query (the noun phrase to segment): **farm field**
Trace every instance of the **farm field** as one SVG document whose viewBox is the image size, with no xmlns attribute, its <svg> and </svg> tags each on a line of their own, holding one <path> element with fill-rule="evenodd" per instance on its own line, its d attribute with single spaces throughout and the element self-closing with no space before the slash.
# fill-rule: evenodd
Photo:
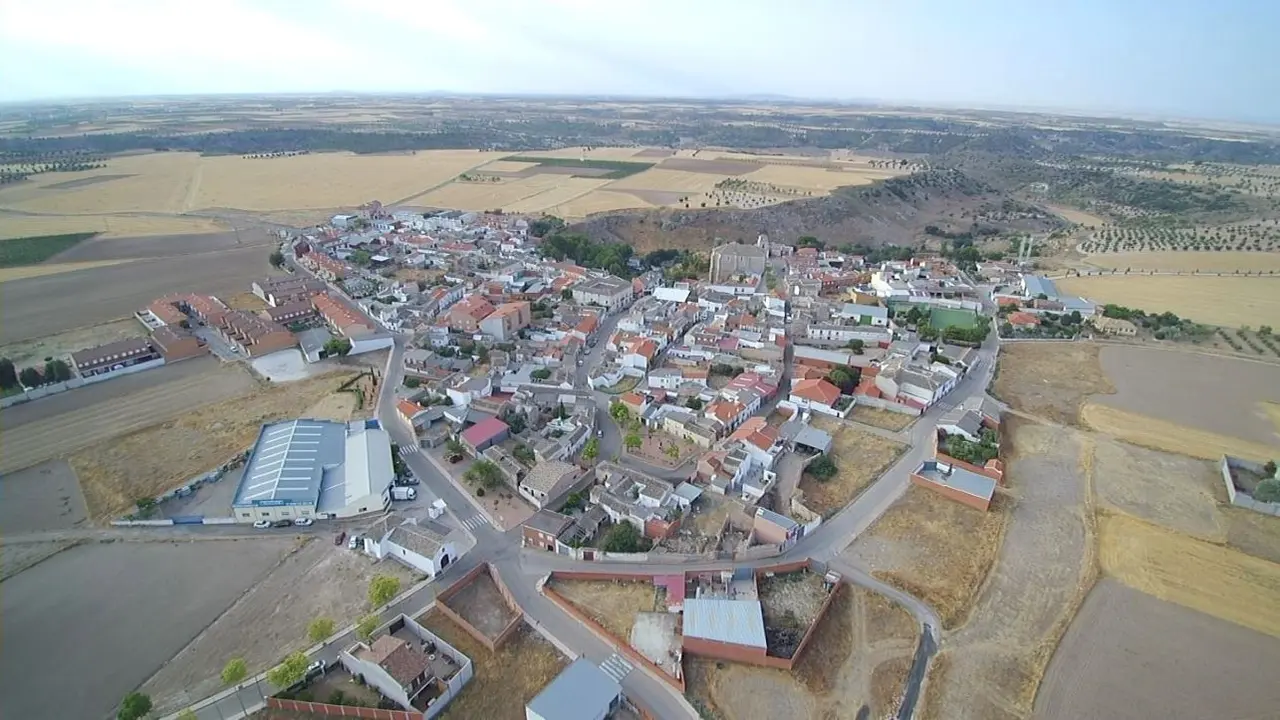
<svg viewBox="0 0 1280 720">
<path fill-rule="evenodd" d="M 85 503 L 76 477 L 66 460 L 54 460 L 12 473 L 0 475 L 0 494 L 5 500 L 0 506 L 0 534 L 11 536 L 72 528 L 84 525 L 87 521 Z"/>
<path fill-rule="evenodd" d="M 192 409 L 250 392 L 257 387 L 257 382 L 239 366 L 219 366 L 217 361 L 210 358 L 190 360 L 171 369 L 181 371 L 150 379 L 155 385 L 139 382 L 147 373 L 159 373 L 171 368 L 161 368 L 104 382 L 4 410 L 0 415 L 0 426 L 3 430 L 3 451 L 0 455 L 0 472 L 8 473 L 54 458 L 65 457 L 101 442 L 150 426 L 165 422 Z M 95 506 L 92 493 L 86 492 L 91 517 L 104 508 Z M 188 447 L 172 449 L 186 454 Z M 141 495 L 130 495 L 127 504 Z M 200 363 L 185 368 L 186 363 Z M 190 447 L 199 448 L 200 441 Z"/>
<path fill-rule="evenodd" d="M 82 328 L 44 337 L 6 345 L 0 348 L 0 356 L 9 358 L 19 367 L 43 362 L 45 357 L 60 355 L 116 341 L 146 335 L 145 329 L 137 320 L 126 319 Z"/>
<path fill-rule="evenodd" d="M 45 261 L 92 237 L 92 233 L 67 233 L 69 234 L 28 236 L 0 241 L 0 268 L 9 268 L 37 264 Z"/>
<path fill-rule="evenodd" d="M 70 548 L 4 581 L 0 601 L 0 613 L 5 619 L 5 643 L 0 655 L 0 717 L 46 717 L 52 701 L 57 703 L 59 715 L 81 718 L 101 718 L 111 715 L 121 696 L 137 687 L 234 603 L 241 594 L 265 576 L 292 549 L 292 539 L 254 541 L 160 542 L 93 543 Z M 66 677 L 78 677 L 75 693 L 67 692 Z"/>
<path fill-rule="evenodd" d="M 1109 222 L 1107 220 L 1099 216 L 1080 210 L 1063 206 L 1047 205 L 1045 207 L 1051 212 L 1061 217 L 1069 222 L 1086 226 L 1099 227 Z"/>
<path fill-rule="evenodd" d="M 180 406 L 186 413 L 172 412 L 169 421 L 162 424 L 152 420 L 129 434 L 118 428 L 107 437 L 98 437 L 96 445 L 81 444 L 81 450 L 69 458 L 80 480 L 92 520 L 103 520 L 129 509 L 136 498 L 156 496 L 220 464 L 251 445 L 263 423 L 289 417 L 308 416 L 309 408 L 323 401 L 355 373 L 335 372 L 312 378 L 221 401 L 194 410 L 189 402 Z"/>
<path fill-rule="evenodd" d="M 1093 254 L 1086 257 L 1084 263 L 1098 268 L 1123 270 L 1128 268 L 1135 272 L 1153 270 L 1159 272 L 1192 272 L 1209 273 L 1242 271 L 1257 272 L 1280 271 L 1280 253 L 1272 252 L 1223 251 L 1219 252 L 1164 251 L 1122 252 Z"/>
<path fill-rule="evenodd" d="M 1106 433 L 1139 446 L 1210 460 L 1220 459 L 1223 453 L 1263 461 L 1274 456 L 1276 449 L 1274 444 L 1269 445 L 1251 442 L 1220 434 L 1188 427 L 1149 416 L 1116 409 L 1103 404 L 1087 403 L 1081 411 L 1081 422 L 1089 428 Z"/>
<path fill-rule="evenodd" d="M 1122 514 L 1106 513 L 1099 519 L 1100 561 L 1104 572 L 1130 587 L 1153 596 L 1280 638 L 1280 565 L 1223 547 L 1194 539 Z"/>
<path fill-rule="evenodd" d="M 566 175 L 540 174 L 525 178 L 493 183 L 453 182 L 413 199 L 414 204 L 477 211 L 500 208 L 507 210 L 517 205 L 528 208 L 525 212 L 530 212 L 571 200 L 575 195 L 584 195 L 605 184 L 607 180 L 571 177 Z M 547 193 L 549 204 L 537 199 Z M 572 190 L 566 197 L 565 188 Z"/>
<path fill-rule="evenodd" d="M 1222 486 L 1221 474 L 1216 464 L 1182 455 L 1147 449 L 1098 435 L 1095 439 L 1093 462 L 1095 492 L 1103 505 L 1191 536 L 1218 543 L 1227 542 L 1227 522 L 1219 508 L 1217 495 L 1225 495 L 1225 491 L 1214 492 Z"/>
<path fill-rule="evenodd" d="M 183 291 L 221 295 L 242 291 L 252 279 L 274 274 L 267 260 L 268 252 L 261 247 L 246 247 L 210 253 L 136 261 L 4 282 L 4 302 L 0 304 L 0 343 L 7 344 L 126 318 L 156 298 L 170 292 Z"/>
<path fill-rule="evenodd" d="M 51 275 L 92 269 L 129 262 L 128 260 L 108 260 L 106 261 L 97 261 L 47 264 L 0 268 L 0 283 L 16 280 L 35 278 Z"/>
<path fill-rule="evenodd" d="M 1084 718 L 1196 720 L 1209 717 L 1266 718 L 1280 705 L 1280 689 L 1266 671 L 1280 661 L 1280 641 L 1134 590 L 1106 577 L 1094 586 L 1050 664 L 1035 704 L 1035 715 L 1042 720 L 1073 720 Z"/>
<path fill-rule="evenodd" d="M 1015 409 L 1066 425 L 1077 425 L 1081 405 L 1089 398 L 1114 392 L 1114 387 L 1103 372 L 1099 358 L 1102 345 L 1080 342 L 1065 343 L 1012 343 L 1002 346 L 998 359 L 998 367 L 992 393 Z"/>
<path fill-rule="evenodd" d="M 591 214 L 625 209 L 654 207 L 651 203 L 629 193 L 610 190 L 595 190 L 586 194 L 549 208 L 545 212 L 564 218 L 583 218 Z"/>
<path fill-rule="evenodd" d="M 1280 278 L 1197 276 L 1131 276 L 1116 275 L 1063 278 L 1056 283 L 1065 292 L 1083 296 L 1100 303 L 1113 303 L 1150 312 L 1169 311 L 1199 323 L 1230 327 L 1257 326 L 1274 322 L 1280 315 Z"/>
<path fill-rule="evenodd" d="M 81 215 L 25 215 L 0 210 L 0 239 L 79 232 L 100 232 L 102 237 L 124 237 L 218 232 L 228 229 L 223 223 L 211 218 L 188 216 L 171 216 L 127 214 Z"/>
<path fill-rule="evenodd" d="M 325 536 L 308 538 L 282 559 L 281 563 L 233 604 L 142 685 L 142 692 L 150 694 L 160 712 L 175 712 L 221 689 L 219 673 L 229 658 L 244 657 L 251 676 L 266 669 L 291 652 L 311 646 L 306 627 L 315 617 L 329 617 L 339 629 L 354 622 L 367 611 L 367 587 L 374 574 L 395 576 L 405 589 L 415 582 L 410 570 L 396 562 L 375 563 L 367 556 L 334 546 Z M 291 538 L 275 542 L 294 543 Z"/>
<path fill-rule="evenodd" d="M 822 482 L 807 473 L 800 478 L 799 488 L 804 494 L 804 505 L 814 512 L 826 516 L 843 508 L 869 485 L 906 450 L 907 445 L 825 418 L 814 425 L 832 434 L 833 441 L 831 456 L 838 468 L 838 474 Z"/>
<path fill-rule="evenodd" d="M 872 718 L 883 718 L 894 711 L 901 696 L 919 631 L 916 623 L 903 609 L 864 589 L 845 585 L 816 630 L 814 638 L 792 672 L 782 670 L 690 658 L 685 661 L 687 689 L 694 703 L 726 720 L 752 720 L 783 717 L 810 720 L 856 716 L 860 708 L 867 708 Z"/>
<path fill-rule="evenodd" d="M 741 176 L 744 180 L 794 188 L 801 188 L 813 191 L 815 195 L 822 194 L 839 187 L 869 184 L 877 180 L 893 177 L 899 173 L 867 169 L 831 170 L 823 168 L 791 165 L 766 164 L 764 167 Z"/>
</svg>

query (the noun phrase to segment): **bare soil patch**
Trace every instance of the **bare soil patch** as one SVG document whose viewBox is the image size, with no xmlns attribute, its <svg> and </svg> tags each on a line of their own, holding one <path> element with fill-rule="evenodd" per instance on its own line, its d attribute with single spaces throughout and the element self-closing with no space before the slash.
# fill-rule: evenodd
<svg viewBox="0 0 1280 720">
<path fill-rule="evenodd" d="M 822 578 L 813 573 L 804 570 L 761 578 L 758 582 L 765 630 L 769 654 L 780 657 L 792 657 L 804 635 L 816 619 L 822 604 L 827 597 Z"/>
<path fill-rule="evenodd" d="M 156 376 L 161 382 L 149 387 L 143 382 L 147 375 L 171 370 L 166 367 L 111 380 L 4 410 L 0 415 L 0 472 L 10 472 L 54 458 L 66 457 L 103 441 L 167 421 L 193 409 L 242 395 L 258 387 L 256 381 L 237 365 L 219 366 L 216 360 L 197 360 L 172 366 L 178 373 Z M 188 439 L 189 446 L 170 448 L 165 455 L 199 451 L 202 440 Z M 73 460 L 72 464 L 85 487 L 86 476 Z M 86 495 L 91 519 L 96 517 L 92 498 Z M 186 363 L 197 363 L 193 368 L 202 372 L 187 373 Z M 149 455 L 153 448 L 145 448 L 143 452 Z"/>
<path fill-rule="evenodd" d="M 1280 431 L 1269 419 L 1265 403 L 1280 403 L 1280 365 L 1192 353 L 1133 346 L 1107 346 L 1102 349 L 1099 358 L 1102 369 L 1115 387 L 1116 393 L 1093 399 L 1104 405 L 1209 432 L 1276 447 L 1280 454 Z M 1280 294 L 1280 282 L 1274 288 Z"/>
<path fill-rule="evenodd" d="M 0 476 L 0 534 L 11 536 L 20 534 L 73 528 L 87 523 L 85 501 L 75 474 L 65 460 L 46 462 L 20 471 Z"/>
<path fill-rule="evenodd" d="M 1220 471 L 1212 462 L 1147 449 L 1099 436 L 1096 440 L 1094 463 L 1095 490 L 1101 502 L 1129 514 L 1190 535 L 1215 542 L 1224 542 L 1227 537 L 1227 524 L 1220 513 L 1214 487 L 1222 484 Z"/>
<path fill-rule="evenodd" d="M 100 175 L 96 176 L 61 182 L 42 186 L 41 190 L 60 190 L 73 189 L 130 177 L 130 175 Z"/>
<path fill-rule="evenodd" d="M 0 268 L 0 283 L 42 277 L 50 275 L 80 271 L 120 264 L 129 261 L 93 261 L 91 262 L 42 264 Z"/>
<path fill-rule="evenodd" d="M 351 377 L 351 373 L 335 372 L 309 379 L 270 388 L 254 394 L 225 401 L 182 414 L 170 421 L 89 447 L 70 458 L 81 482 L 92 519 L 103 520 L 127 511 L 137 498 L 152 497 L 220 464 L 251 445 L 263 423 L 297 416 L 329 394 Z"/>
<path fill-rule="evenodd" d="M 1077 425 L 1080 405 L 1090 396 L 1114 392 L 1114 387 L 1103 372 L 1099 359 L 1100 345 L 1085 342 L 1055 343 L 1020 342 L 1002 345 L 992 393 L 1016 410 L 1039 416 L 1064 425 Z"/>
<path fill-rule="evenodd" d="M 1280 520 L 1248 509 L 1225 505 L 1220 508 L 1227 525 L 1227 545 L 1242 552 L 1280 565 Z"/>
<path fill-rule="evenodd" d="M 5 345 L 0 350 L 0 356 L 6 357 L 13 361 L 16 367 L 21 368 L 30 365 L 42 365 L 46 357 L 57 357 L 77 351 L 125 339 L 144 336 L 146 333 L 142 325 L 134 319 L 124 319 L 93 326 L 84 327 L 57 334 Z"/>
<path fill-rule="evenodd" d="M 490 638 L 495 638 L 510 622 L 517 615 L 506 603 L 497 586 L 488 572 L 481 572 L 444 603 L 474 627 Z"/>
<path fill-rule="evenodd" d="M 326 536 L 296 539 L 296 549 L 247 592 L 143 685 L 142 691 L 151 695 L 158 707 L 175 711 L 221 689 L 219 673 L 229 658 L 244 657 L 251 675 L 266 669 L 288 653 L 311 646 L 306 627 L 316 617 L 332 618 L 338 628 L 346 627 L 367 611 L 367 589 L 369 580 L 377 574 L 395 576 L 405 588 L 415 581 L 409 569 L 393 561 L 377 563 L 365 555 L 334 546 Z"/>
<path fill-rule="evenodd" d="M 1080 412 L 1081 422 L 1088 427 L 1124 440 L 1134 445 L 1211 460 L 1220 460 L 1224 453 L 1264 462 L 1278 454 L 1276 446 L 1246 441 L 1209 431 L 1199 430 L 1153 417 L 1114 408 L 1099 403 L 1087 402 Z"/>
<path fill-rule="evenodd" d="M 171 235 L 134 236 L 128 237 L 98 236 L 77 245 L 53 258 L 58 262 L 102 260 L 147 259 L 194 255 L 254 246 L 260 246 L 264 254 L 268 254 L 279 239 L 268 235 L 265 231 L 254 229 L 242 229 L 237 232 L 225 232 Z M 245 278 L 245 287 L 251 278 Z"/>
<path fill-rule="evenodd" d="M 658 164 L 660 169 L 713 174 L 724 176 L 734 176 L 741 175 L 758 170 L 763 166 L 759 163 L 745 161 L 721 159 L 709 160 L 690 158 L 669 158 Z"/>
<path fill-rule="evenodd" d="M 476 718 L 490 720 L 524 720 L 525 705 L 556 677 L 568 661 L 547 641 L 526 625 L 522 625 L 498 651 L 492 653 L 442 614 L 432 611 L 418 618 L 419 622 L 472 660 L 474 664 L 474 676 L 458 696 L 453 699 L 440 717 L 444 720 L 469 720 Z"/>
<path fill-rule="evenodd" d="M 637 613 L 666 610 L 658 606 L 656 589 L 651 583 L 640 581 L 604 580 L 553 580 L 551 587 L 576 607 L 601 625 L 621 643 L 626 644 L 629 640 Z"/>
<path fill-rule="evenodd" d="M 267 304 L 262 299 L 250 292 L 242 292 L 231 296 L 226 299 L 227 305 L 234 310 L 241 310 L 255 313 L 266 308 Z"/>
<path fill-rule="evenodd" d="M 1280 686 L 1273 682 L 1269 669 L 1280 663 L 1280 642 L 1270 637 L 1142 593 L 1106 577 L 1094 585 L 1049 665 L 1035 704 L 1036 717 L 1048 720 L 1087 718 L 1196 720 L 1209 717 L 1252 718 L 1271 717 L 1280 705 Z"/>
<path fill-rule="evenodd" d="M 0 582 L 20 573 L 77 544 L 75 541 L 51 541 L 47 542 L 24 543 L 18 544 L 9 543 L 0 547 Z"/>
<path fill-rule="evenodd" d="M 807 473 L 800 478 L 799 487 L 804 494 L 804 504 L 815 512 L 827 516 L 843 508 L 876 479 L 906 450 L 907 446 L 835 421 L 827 421 L 816 424 L 833 435 L 833 445 L 831 456 L 839 470 L 836 476 L 826 481 L 819 481 Z"/>
<path fill-rule="evenodd" d="M 670 157 L 674 154 L 673 151 L 663 148 L 646 148 L 631 156 L 635 158 L 666 158 Z"/>
<path fill-rule="evenodd" d="M 918 418 L 912 416 L 863 405 L 856 405 L 849 414 L 848 419 L 874 426 L 883 429 L 894 431 L 902 431 Z"/>
</svg>

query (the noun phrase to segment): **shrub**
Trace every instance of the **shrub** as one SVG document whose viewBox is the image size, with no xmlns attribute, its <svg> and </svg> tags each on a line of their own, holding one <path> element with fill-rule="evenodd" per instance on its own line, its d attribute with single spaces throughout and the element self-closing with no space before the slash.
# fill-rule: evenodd
<svg viewBox="0 0 1280 720">
<path fill-rule="evenodd" d="M 1258 483 L 1253 494 L 1253 498 L 1258 501 L 1267 503 L 1276 502 L 1280 502 L 1280 479 L 1274 478 L 1269 478 Z"/>
<path fill-rule="evenodd" d="M 838 471 L 838 467 L 834 461 L 827 455 L 823 455 L 812 461 L 805 471 L 819 481 L 825 481 L 830 479 L 836 475 Z"/>
</svg>

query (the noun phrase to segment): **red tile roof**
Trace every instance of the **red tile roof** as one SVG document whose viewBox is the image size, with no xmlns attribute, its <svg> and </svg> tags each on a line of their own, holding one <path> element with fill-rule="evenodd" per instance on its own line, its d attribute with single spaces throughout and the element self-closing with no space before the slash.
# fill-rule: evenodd
<svg viewBox="0 0 1280 720">
<path fill-rule="evenodd" d="M 1025 312 L 1013 312 L 1008 315 L 1006 319 L 1012 325 L 1038 326 L 1040 322 L 1039 318 L 1034 314 Z"/>
<path fill-rule="evenodd" d="M 832 406 L 840 397 L 840 389 L 833 384 L 824 379 L 805 379 L 795 384 L 791 394 L 813 401 Z"/>
<path fill-rule="evenodd" d="M 480 445 L 509 430 L 509 426 L 501 420 L 495 417 L 491 417 L 476 424 L 461 433 L 461 438 L 473 447 Z"/>
<path fill-rule="evenodd" d="M 397 407 L 400 413 L 407 418 L 411 418 L 419 412 L 425 409 L 421 405 L 406 399 L 402 399 L 397 402 Z"/>
</svg>

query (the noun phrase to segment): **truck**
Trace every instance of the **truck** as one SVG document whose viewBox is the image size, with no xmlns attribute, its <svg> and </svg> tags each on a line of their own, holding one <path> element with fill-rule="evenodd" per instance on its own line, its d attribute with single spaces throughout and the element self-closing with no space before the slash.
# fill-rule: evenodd
<svg viewBox="0 0 1280 720">
<path fill-rule="evenodd" d="M 417 495 L 416 489 L 411 487 L 397 486 L 393 486 L 391 489 L 391 496 L 393 500 L 402 501 L 407 500 L 411 501 L 416 499 Z"/>
</svg>

